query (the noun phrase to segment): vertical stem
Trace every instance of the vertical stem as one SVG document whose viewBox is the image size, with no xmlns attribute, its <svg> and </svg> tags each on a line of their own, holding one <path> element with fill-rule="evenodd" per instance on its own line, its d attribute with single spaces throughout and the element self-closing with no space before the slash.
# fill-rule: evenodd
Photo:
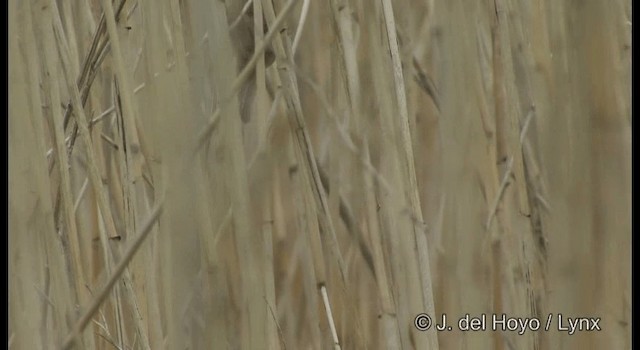
<svg viewBox="0 0 640 350">
<path fill-rule="evenodd" d="M 412 146 L 404 79 L 398 45 L 394 15 L 391 0 L 382 0 L 383 12 L 392 61 L 397 105 L 399 109 L 399 118 L 397 124 L 400 130 L 403 152 L 401 152 L 405 169 L 405 174 L 408 178 L 408 189 L 411 208 L 411 213 L 414 219 L 414 227 L 415 246 L 418 256 L 418 266 L 422 291 L 423 304 L 427 313 L 435 315 L 429 257 L 428 245 L 420 202 Z M 437 333 L 432 329 L 426 332 L 429 349 L 438 349 Z"/>
</svg>

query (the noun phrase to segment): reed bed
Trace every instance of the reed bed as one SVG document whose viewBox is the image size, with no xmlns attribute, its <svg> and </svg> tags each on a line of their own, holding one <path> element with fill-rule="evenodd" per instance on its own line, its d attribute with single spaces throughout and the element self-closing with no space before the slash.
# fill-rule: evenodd
<svg viewBox="0 0 640 350">
<path fill-rule="evenodd" d="M 18 349 L 631 349 L 631 183 L 631 1 L 575 1 L 209 0 L 10 1 L 9 10 L 9 304 L 8 347 Z M 539 319 L 543 327 L 550 313 L 554 319 L 549 331 L 461 331 L 456 321 L 465 314 Z M 600 331 L 579 331 L 571 336 L 558 322 L 559 316 L 599 318 Z M 452 330 L 417 330 L 413 319 L 424 312 L 439 323 L 445 313 Z"/>
</svg>

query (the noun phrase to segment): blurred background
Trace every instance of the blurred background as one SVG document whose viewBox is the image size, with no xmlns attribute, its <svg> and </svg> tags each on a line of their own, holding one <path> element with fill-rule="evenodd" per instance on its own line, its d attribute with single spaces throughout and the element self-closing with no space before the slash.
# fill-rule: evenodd
<svg viewBox="0 0 640 350">
<path fill-rule="evenodd" d="M 631 1 L 567 0 L 563 1 L 231 0 L 10 1 L 9 9 L 9 349 L 78 348 L 107 349 L 631 349 Z M 460 332 L 455 322 L 466 314 L 537 318 L 543 327 L 553 313 L 550 331 Z M 559 331 L 558 316 L 600 318 L 600 331 Z M 419 312 L 450 320 L 451 332 L 417 331 L 413 320 Z"/>
</svg>

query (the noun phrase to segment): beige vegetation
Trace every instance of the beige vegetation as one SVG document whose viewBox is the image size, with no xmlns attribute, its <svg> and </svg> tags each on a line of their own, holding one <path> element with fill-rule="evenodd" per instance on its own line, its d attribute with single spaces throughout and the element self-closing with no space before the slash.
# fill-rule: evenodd
<svg viewBox="0 0 640 350">
<path fill-rule="evenodd" d="M 631 188 L 631 1 L 397 0 L 158 0 L 27 1 L 9 0 L 9 349 L 631 349 Z M 541 319 L 542 329 L 550 312 L 555 316 L 549 332 L 461 332 L 454 321 L 465 315 L 498 314 Z M 558 332 L 557 316 L 601 318 L 599 332 Z M 452 332 L 417 331 L 413 320 L 418 313 L 448 316 Z"/>
</svg>

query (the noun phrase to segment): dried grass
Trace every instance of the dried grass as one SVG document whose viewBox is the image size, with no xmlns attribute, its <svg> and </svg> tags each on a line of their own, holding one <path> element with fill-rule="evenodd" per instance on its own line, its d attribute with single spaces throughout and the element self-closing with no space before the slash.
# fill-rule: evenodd
<svg viewBox="0 0 640 350">
<path fill-rule="evenodd" d="M 631 348 L 630 201 L 630 2 L 493 2 L 332 0 L 327 2 L 284 0 L 171 1 L 109 0 L 83 2 L 11 0 L 9 10 L 9 348 L 232 349 L 534 349 Z M 550 332 L 460 332 L 452 322 L 468 313 L 540 318 L 543 325 L 547 315 L 601 317 L 602 332 L 583 332 L 570 336 L 553 328 Z M 421 332 L 413 326 L 418 313 L 447 316 L 454 330 Z"/>
</svg>

